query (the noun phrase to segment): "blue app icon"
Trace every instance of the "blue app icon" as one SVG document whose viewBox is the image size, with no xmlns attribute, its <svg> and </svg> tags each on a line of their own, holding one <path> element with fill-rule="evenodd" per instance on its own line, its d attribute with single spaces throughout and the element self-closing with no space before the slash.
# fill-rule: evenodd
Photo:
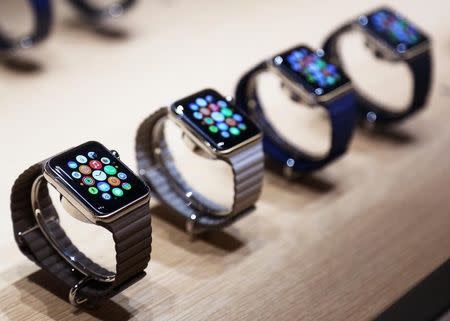
<svg viewBox="0 0 450 321">
<path fill-rule="evenodd" d="M 243 117 L 239 114 L 234 114 L 233 117 L 237 122 L 241 122 L 243 121 Z"/>
<path fill-rule="evenodd" d="M 204 117 L 203 116 L 200 112 L 194 112 L 193 116 L 195 116 L 193 117 L 199 120 L 200 120 Z"/>
<path fill-rule="evenodd" d="M 230 136 L 230 133 L 227 131 L 222 131 L 221 133 L 222 137 L 227 138 L 231 137 Z"/>
<path fill-rule="evenodd" d="M 72 172 L 72 174 L 71 174 L 73 178 L 78 179 L 80 179 L 82 177 L 81 173 L 77 172 Z"/>
<path fill-rule="evenodd" d="M 218 123 L 217 126 L 221 131 L 225 131 L 228 130 L 229 126 L 225 123 L 221 122 L 222 123 Z"/>
<path fill-rule="evenodd" d="M 209 94 L 206 98 L 206 99 L 208 103 L 212 103 L 214 101 L 214 97 L 210 95 Z"/>
<path fill-rule="evenodd" d="M 103 193 L 102 196 L 103 199 L 106 200 L 111 200 L 112 196 L 108 193 Z"/>
<path fill-rule="evenodd" d="M 197 98 L 196 101 L 195 101 L 198 106 L 202 107 L 206 107 L 208 104 L 206 100 L 202 98 Z"/>
<path fill-rule="evenodd" d="M 72 169 L 76 169 L 78 166 L 76 162 L 70 161 L 68 163 L 68 167 Z"/>
<path fill-rule="evenodd" d="M 228 107 L 227 103 L 225 101 L 221 100 L 217 102 L 217 104 L 220 108 L 224 108 Z"/>
<path fill-rule="evenodd" d="M 196 111 L 200 108 L 199 107 L 197 104 L 193 103 L 192 102 L 189 106 L 189 107 L 192 111 Z"/>
<path fill-rule="evenodd" d="M 86 157 L 82 155 L 78 155 L 76 158 L 77 162 L 81 163 L 82 164 L 88 163 L 86 162 L 88 161 Z"/>
<path fill-rule="evenodd" d="M 88 152 L 88 157 L 91 159 L 96 159 L 97 158 L 97 154 L 95 152 L 91 151 L 92 152 Z"/>
<path fill-rule="evenodd" d="M 213 112 L 211 116 L 211 118 L 217 122 L 223 122 L 225 120 L 225 116 L 220 112 Z"/>
<path fill-rule="evenodd" d="M 98 189 L 103 192 L 108 192 L 110 189 L 111 188 L 109 184 L 105 182 L 99 182 L 97 185 Z"/>
<path fill-rule="evenodd" d="M 125 173 L 121 172 L 120 171 L 117 175 L 119 179 L 124 180 L 128 179 L 127 178 L 127 175 Z"/>
</svg>

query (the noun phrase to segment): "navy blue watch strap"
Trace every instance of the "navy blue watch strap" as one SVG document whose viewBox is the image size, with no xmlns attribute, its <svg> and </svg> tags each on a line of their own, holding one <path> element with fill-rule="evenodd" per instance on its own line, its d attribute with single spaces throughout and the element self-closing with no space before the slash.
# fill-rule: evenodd
<svg viewBox="0 0 450 321">
<path fill-rule="evenodd" d="M 275 129 L 265 115 L 264 110 L 257 92 L 256 80 L 259 74 L 267 71 L 267 63 L 261 63 L 243 76 L 239 82 L 236 91 L 236 103 L 241 108 L 259 125 L 264 134 L 263 144 L 265 154 L 272 160 L 279 164 L 284 168 L 290 168 L 296 172 L 308 172 L 317 170 L 322 168 L 345 153 L 347 149 L 352 137 L 356 119 L 356 99 L 353 91 L 350 92 L 328 103 L 323 105 L 326 109 L 330 118 L 332 130 L 331 147 L 329 151 L 324 157 L 318 158 L 311 155 L 295 147 L 284 139 Z"/>
<path fill-rule="evenodd" d="M 4 34 L 0 34 L 0 51 L 4 51 L 31 47 L 46 38 L 50 31 L 51 26 L 52 22 L 52 8 L 50 0 L 28 0 L 32 8 L 34 17 L 34 29 L 32 34 L 16 39 L 11 38 Z"/>
<path fill-rule="evenodd" d="M 136 3 L 136 0 L 128 0 L 118 1 L 111 5 L 105 8 L 100 8 L 89 2 L 89 0 L 68 0 L 74 6 L 84 15 L 88 18 L 94 20 L 104 19 L 106 18 L 117 17 L 121 15 Z"/>
<path fill-rule="evenodd" d="M 400 121 L 410 117 L 418 111 L 425 107 L 432 81 L 432 58 L 429 50 L 415 57 L 405 61 L 411 72 L 413 77 L 414 86 L 414 90 L 410 104 L 404 111 L 400 112 L 389 111 L 389 108 L 375 103 L 361 93 L 356 91 L 356 95 L 358 103 L 358 109 L 362 118 L 372 123 L 379 124 L 388 124 Z M 323 48 L 327 58 L 334 63 L 344 68 L 343 63 L 338 48 L 338 43 L 342 35 L 352 30 L 352 24 L 350 23 L 342 26 L 329 36 L 325 42 Z"/>
</svg>

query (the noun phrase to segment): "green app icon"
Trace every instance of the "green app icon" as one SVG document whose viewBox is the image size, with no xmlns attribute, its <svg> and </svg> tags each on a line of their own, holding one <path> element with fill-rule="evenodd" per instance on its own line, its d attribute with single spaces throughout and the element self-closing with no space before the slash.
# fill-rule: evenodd
<svg viewBox="0 0 450 321">
<path fill-rule="evenodd" d="M 118 197 L 122 197 L 124 194 L 123 190 L 122 190 L 119 188 L 114 188 L 112 191 L 113 194 Z"/>
<path fill-rule="evenodd" d="M 94 187 L 91 187 L 88 189 L 89 193 L 90 193 L 94 195 L 98 194 L 98 189 Z"/>
<path fill-rule="evenodd" d="M 110 165 L 108 165 L 104 167 L 104 171 L 109 175 L 115 175 L 117 173 L 117 169 L 114 167 Z"/>
</svg>

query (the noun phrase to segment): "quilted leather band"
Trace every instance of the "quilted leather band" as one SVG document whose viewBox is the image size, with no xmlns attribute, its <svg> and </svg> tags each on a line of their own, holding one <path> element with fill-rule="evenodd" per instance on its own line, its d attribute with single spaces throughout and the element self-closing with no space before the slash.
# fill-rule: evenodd
<svg viewBox="0 0 450 321">
<path fill-rule="evenodd" d="M 167 119 L 168 113 L 168 108 L 161 108 L 142 123 L 138 131 L 136 139 L 136 152 L 140 175 L 150 186 L 158 199 L 164 204 L 188 221 L 187 228 L 192 233 L 198 233 L 211 229 L 219 229 L 229 225 L 249 212 L 254 206 L 261 193 L 264 166 L 262 146 L 260 141 L 254 143 L 250 146 L 238 151 L 230 157 L 224 157 L 220 159 L 226 161 L 232 168 L 234 176 L 234 201 L 230 211 L 207 199 L 189 186 L 177 169 L 167 145 L 164 135 L 164 123 Z"/>
<path fill-rule="evenodd" d="M 284 169 L 295 172 L 307 172 L 321 169 L 325 166 L 345 153 L 352 138 L 355 125 L 356 115 L 356 105 L 353 91 L 350 92 L 324 105 L 330 118 L 332 131 L 331 136 L 331 147 L 327 154 L 322 158 L 314 157 L 295 147 L 284 139 L 276 130 L 265 115 L 264 108 L 258 95 L 256 83 L 259 75 L 264 72 L 268 72 L 268 67 L 266 62 L 258 65 L 245 74 L 240 80 L 236 89 L 236 103 L 242 109 L 262 128 L 264 135 L 263 143 L 265 154 L 275 163 L 279 164 Z"/>
<path fill-rule="evenodd" d="M 5 51 L 19 49 L 24 48 L 28 48 L 41 41 L 46 38 L 49 33 L 52 22 L 52 8 L 50 0 L 28 0 L 33 10 L 34 18 L 34 30 L 32 34 L 23 37 L 19 39 L 12 39 L 5 35 L 0 33 L 0 51 Z"/>
<path fill-rule="evenodd" d="M 425 107 L 430 90 L 432 81 L 432 58 L 430 50 L 423 53 L 411 59 L 405 61 L 413 76 L 414 88 L 413 95 L 410 103 L 404 111 L 400 112 L 389 111 L 388 107 L 377 104 L 356 90 L 356 95 L 358 103 L 358 109 L 362 118 L 367 120 L 372 123 L 377 124 L 388 124 L 401 121 L 411 116 L 421 109 Z M 329 60 L 343 68 L 343 62 L 339 53 L 338 46 L 341 36 L 353 30 L 353 23 L 343 25 L 339 28 L 328 37 L 324 43 L 323 48 Z"/>
<path fill-rule="evenodd" d="M 88 300 L 92 304 L 115 295 L 145 276 L 145 270 L 150 259 L 151 247 L 151 220 L 149 206 L 145 205 L 140 207 L 111 223 L 100 223 L 112 233 L 115 242 L 116 258 L 116 272 L 110 272 L 92 261 L 76 248 L 60 226 L 58 220 L 58 215 L 50 198 L 47 184 L 41 184 L 39 188 L 39 201 L 41 214 L 45 217 L 46 227 L 57 241 L 61 248 L 65 248 L 65 253 L 82 263 L 86 268 L 85 272 L 76 269 L 64 259 L 52 245 L 37 224 L 33 210 L 31 198 L 31 191 L 34 183 L 43 173 L 43 164 L 39 163 L 33 166 L 19 176 L 12 189 L 11 198 L 11 210 L 14 233 L 16 241 L 21 251 L 31 260 L 54 276 L 68 288 L 74 288 L 84 280 L 83 286 L 78 289 L 78 296 Z M 103 282 L 90 278 L 89 274 L 115 275 L 115 280 L 111 282 Z"/>
<path fill-rule="evenodd" d="M 72 5 L 88 18 L 94 20 L 98 20 L 108 18 L 117 17 L 123 14 L 127 10 L 133 6 L 136 2 L 136 0 L 128 0 L 118 1 L 108 7 L 104 8 L 100 8 L 91 3 L 89 0 L 69 0 Z"/>
</svg>

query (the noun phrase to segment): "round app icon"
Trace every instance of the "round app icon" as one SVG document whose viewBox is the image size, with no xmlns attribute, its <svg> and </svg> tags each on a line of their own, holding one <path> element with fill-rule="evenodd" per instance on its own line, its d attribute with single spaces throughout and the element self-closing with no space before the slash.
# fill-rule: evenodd
<svg viewBox="0 0 450 321">
<path fill-rule="evenodd" d="M 195 102 L 198 106 L 202 107 L 206 107 L 208 103 L 207 102 L 205 99 L 201 98 L 197 98 Z"/>
<path fill-rule="evenodd" d="M 106 200 L 111 200 L 112 196 L 108 193 L 103 193 L 102 196 L 103 199 Z"/>
<path fill-rule="evenodd" d="M 218 112 L 220 109 L 220 108 L 217 104 L 211 103 L 212 104 L 208 104 L 210 105 L 208 106 L 210 110 L 214 112 Z"/>
<path fill-rule="evenodd" d="M 237 122 L 241 122 L 243 121 L 243 117 L 239 114 L 234 114 L 233 117 Z"/>
<path fill-rule="evenodd" d="M 237 125 L 237 122 L 232 118 L 227 118 L 226 121 L 227 125 L 230 125 L 228 126 L 233 127 Z"/>
<path fill-rule="evenodd" d="M 84 175 L 90 175 L 92 172 L 91 168 L 89 166 L 85 165 L 81 165 L 79 168 L 79 171 Z"/>
<path fill-rule="evenodd" d="M 122 197 L 124 194 L 123 190 L 119 188 L 114 188 L 113 190 L 112 188 L 112 192 L 115 196 L 119 197 Z"/>
<path fill-rule="evenodd" d="M 108 166 L 105 166 L 104 171 L 109 175 L 115 175 L 117 173 L 117 169 L 114 167 L 110 165 L 106 165 Z"/>
<path fill-rule="evenodd" d="M 107 179 L 107 175 L 102 171 L 98 170 L 95 170 L 92 174 L 93 178 L 97 180 L 98 181 L 105 181 Z"/>
<path fill-rule="evenodd" d="M 97 184 L 97 188 L 101 191 L 104 192 L 108 192 L 111 188 L 109 184 L 105 182 L 100 182 Z"/>
<path fill-rule="evenodd" d="M 214 120 L 208 117 L 204 119 L 204 121 L 207 125 L 211 125 L 214 124 Z"/>
<path fill-rule="evenodd" d="M 89 162 L 89 166 L 95 170 L 98 170 L 102 168 L 103 166 L 101 162 L 97 160 L 92 160 Z"/>
<path fill-rule="evenodd" d="M 226 117 L 231 117 L 233 115 L 233 111 L 231 109 L 227 108 L 222 108 L 221 113 Z"/>
<path fill-rule="evenodd" d="M 201 108 L 200 111 L 200 113 L 204 115 L 205 116 L 209 116 L 211 113 L 211 111 L 207 108 Z"/>
<path fill-rule="evenodd" d="M 110 159 L 106 157 L 102 157 L 101 160 L 102 163 L 106 165 L 110 164 Z"/>
<path fill-rule="evenodd" d="M 222 131 L 221 134 L 221 136 L 225 138 L 229 138 L 230 137 L 230 133 L 227 131 Z"/>
<path fill-rule="evenodd" d="M 124 180 L 128 179 L 127 178 L 127 175 L 125 173 L 121 172 L 120 171 L 117 175 L 119 179 Z"/>
<path fill-rule="evenodd" d="M 226 124 L 222 122 L 220 123 L 218 123 L 217 126 L 221 131 L 225 131 L 228 130 L 229 126 Z"/>
<path fill-rule="evenodd" d="M 91 177 L 83 177 L 82 181 L 85 185 L 89 186 L 93 186 L 95 183 L 94 179 Z"/>
<path fill-rule="evenodd" d="M 115 186 L 119 186 L 121 182 L 117 177 L 113 176 L 112 176 L 107 179 L 109 180 L 107 180 L 110 185 Z"/>
<path fill-rule="evenodd" d="M 223 114 L 219 112 L 213 112 L 211 116 L 213 120 L 214 119 L 217 122 L 222 122 L 226 119 L 225 118 L 224 114 Z"/>
<path fill-rule="evenodd" d="M 88 189 L 89 193 L 90 193 L 94 195 L 98 194 L 98 189 L 94 187 L 91 187 Z"/>
<path fill-rule="evenodd" d="M 240 134 L 240 130 L 238 128 L 234 127 L 231 127 L 233 128 L 229 128 L 231 129 L 229 130 L 232 135 L 237 136 Z"/>
<path fill-rule="evenodd" d="M 193 117 L 199 120 L 200 120 L 204 117 L 203 116 L 200 112 L 194 112 L 193 115 Z"/>
<path fill-rule="evenodd" d="M 248 128 L 247 127 L 244 123 L 242 123 L 238 125 L 239 129 L 243 131 L 244 131 Z"/>
<path fill-rule="evenodd" d="M 191 103 L 189 106 L 189 108 L 193 111 L 197 111 L 199 108 L 199 106 L 194 103 Z"/>
<path fill-rule="evenodd" d="M 78 155 L 76 158 L 77 162 L 83 164 L 87 163 L 87 159 L 86 157 L 82 155 Z"/>
<path fill-rule="evenodd" d="M 122 188 L 125 190 L 131 190 L 131 184 L 130 184 L 126 182 L 122 184 Z"/>
<path fill-rule="evenodd" d="M 76 179 L 80 179 L 82 177 L 81 173 L 77 172 L 73 171 L 75 172 L 72 172 L 71 176 Z"/>
<path fill-rule="evenodd" d="M 214 101 L 214 97 L 212 95 L 208 95 L 207 97 L 206 95 L 206 101 L 210 103 Z"/>
<path fill-rule="evenodd" d="M 214 126 L 209 126 L 209 131 L 213 133 L 217 133 L 219 130 L 216 126 L 212 125 Z"/>
<path fill-rule="evenodd" d="M 217 105 L 221 108 L 226 108 L 228 106 L 226 102 L 222 100 L 221 100 L 217 102 Z"/>
<path fill-rule="evenodd" d="M 76 162 L 70 161 L 68 163 L 68 167 L 72 169 L 76 169 L 78 166 Z"/>
<path fill-rule="evenodd" d="M 90 159 L 94 159 L 97 158 L 97 154 L 95 152 L 91 151 L 92 152 L 88 152 L 88 156 Z"/>
</svg>

